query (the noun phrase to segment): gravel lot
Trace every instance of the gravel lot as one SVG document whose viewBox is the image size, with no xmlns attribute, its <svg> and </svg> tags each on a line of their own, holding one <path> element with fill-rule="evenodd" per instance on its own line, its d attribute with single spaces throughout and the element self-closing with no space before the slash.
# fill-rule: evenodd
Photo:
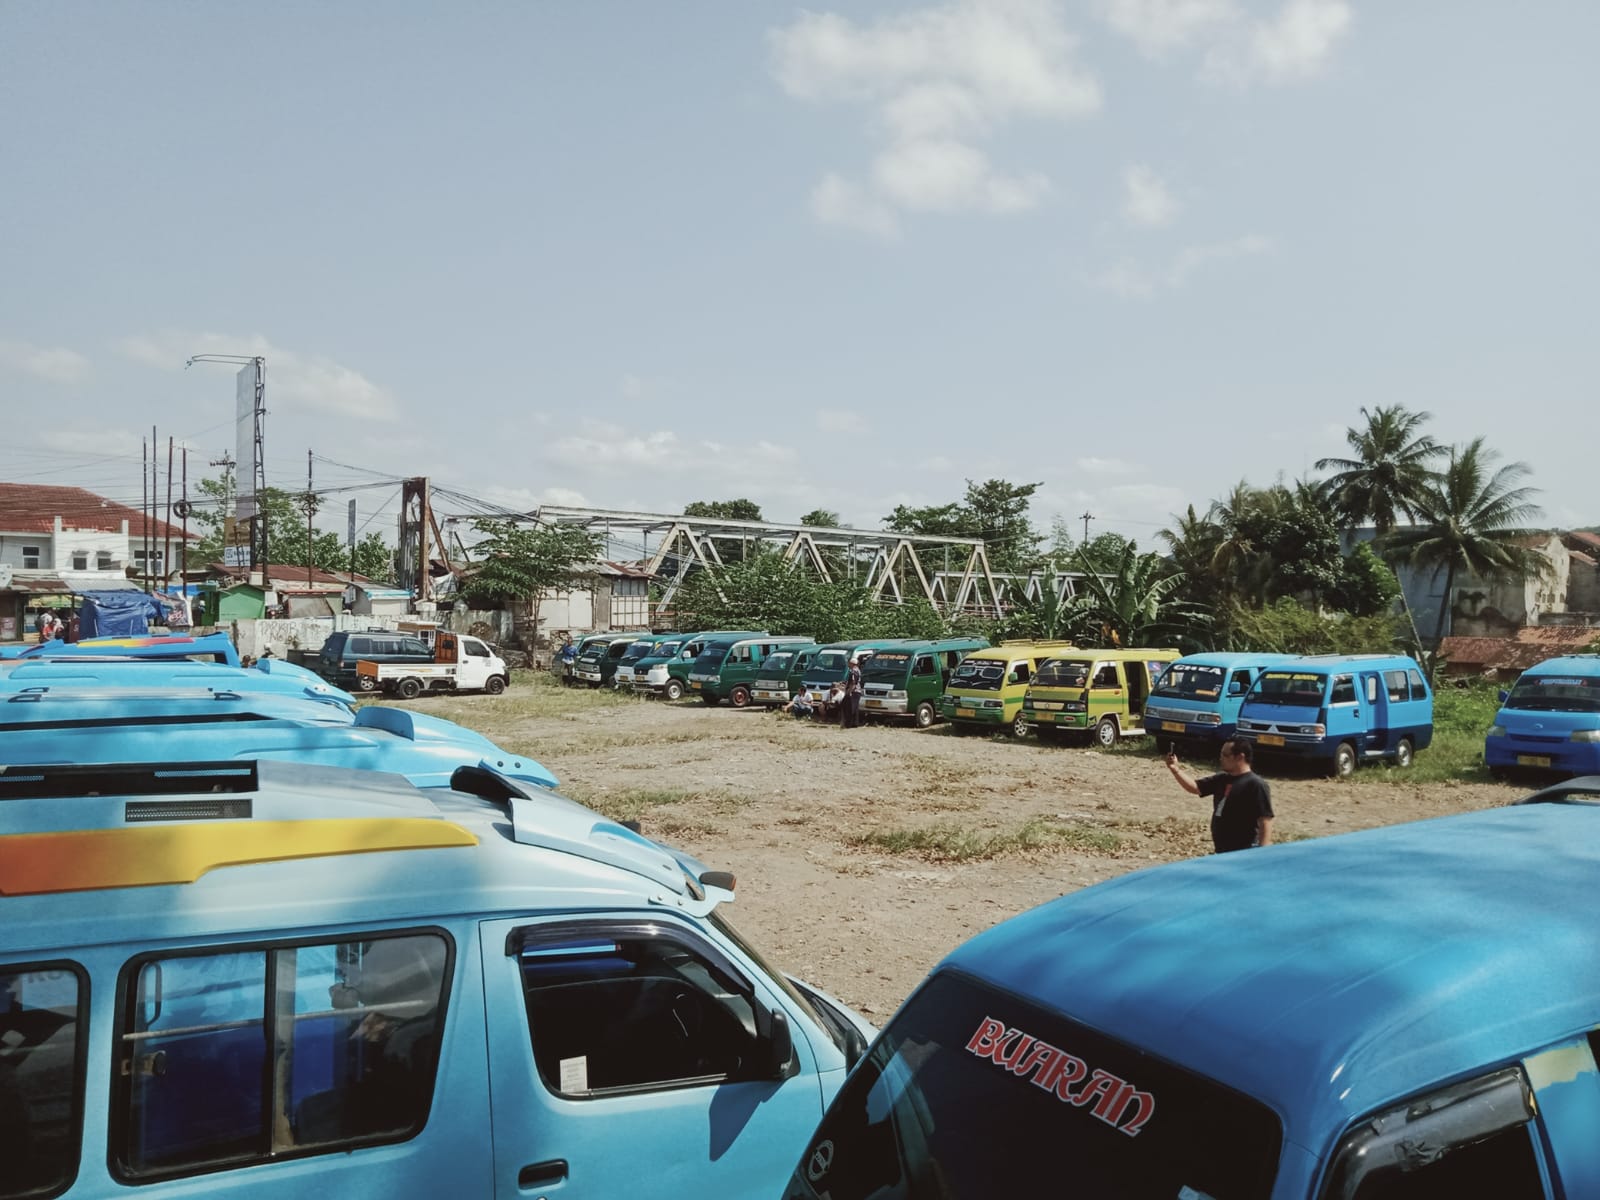
<svg viewBox="0 0 1600 1200">
<path fill-rule="evenodd" d="M 646 831 L 738 876 L 738 900 L 729 915 L 772 962 L 821 986 L 881 1023 L 946 951 L 978 931 L 1060 894 L 1136 869 L 1209 851 L 1206 804 L 1173 784 L 1148 741 L 1108 752 L 897 726 L 844 730 L 750 709 L 709 708 L 693 700 L 674 704 L 557 688 L 542 681 L 517 685 L 502 697 L 422 698 L 415 706 L 478 729 L 507 748 L 535 756 L 559 776 L 564 793 L 614 816 L 639 818 Z M 1280 841 L 1306 838 L 1505 804 L 1527 793 L 1526 786 L 1454 782 L 1413 783 L 1394 769 L 1365 768 L 1350 782 L 1270 771 Z M 1191 774 L 1213 767 L 1190 761 Z"/>
</svg>

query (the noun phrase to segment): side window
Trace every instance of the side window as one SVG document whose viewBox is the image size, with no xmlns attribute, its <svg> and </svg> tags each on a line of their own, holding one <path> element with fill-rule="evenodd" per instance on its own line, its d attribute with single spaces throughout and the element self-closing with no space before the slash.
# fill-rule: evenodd
<svg viewBox="0 0 1600 1200">
<path fill-rule="evenodd" d="M 1231 674 L 1227 685 L 1226 694 L 1231 697 L 1236 696 L 1243 697 L 1248 690 L 1251 680 L 1250 672 L 1246 669 L 1240 669 Z"/>
<path fill-rule="evenodd" d="M 1027 683 L 1031 677 L 1031 672 L 1030 663 L 1024 662 L 1012 664 L 1012 672 L 1015 677 L 1015 681 L 1019 683 Z"/>
<path fill-rule="evenodd" d="M 1116 663 L 1097 664 L 1091 684 L 1093 688 L 1116 688 L 1120 687 Z"/>
<path fill-rule="evenodd" d="M 420 639 L 412 638 L 405 638 L 396 640 L 394 649 L 389 653 L 402 653 L 410 655 L 431 656 L 432 652 L 428 644 Z"/>
<path fill-rule="evenodd" d="M 136 961 L 124 971 L 117 1037 L 117 1092 L 113 1105 L 112 1155 L 120 1178 L 143 1180 L 253 1162 L 290 1153 L 323 1152 L 412 1137 L 425 1123 L 433 1091 L 450 960 L 449 945 L 441 934 L 426 933 L 268 949 L 232 950 Z"/>
<path fill-rule="evenodd" d="M 1415 700 L 1428 699 L 1428 692 L 1424 680 L 1420 672 L 1414 668 L 1407 671 L 1407 677 L 1410 683 L 1411 699 Z"/>
<path fill-rule="evenodd" d="M 1353 704 L 1357 701 L 1353 676 L 1347 675 L 1338 675 L 1333 678 L 1329 703 L 1334 705 L 1345 704 Z"/>
<path fill-rule="evenodd" d="M 702 1086 L 759 1076 L 762 1042 L 756 1031 L 758 1014 L 749 983 L 712 953 L 650 930 L 529 931 L 518 953 L 535 1064 L 547 1089 L 567 1098 L 589 1098 L 641 1089 Z"/>
<path fill-rule="evenodd" d="M 1147 672 L 1147 677 L 1152 688 L 1159 685 L 1160 677 L 1170 664 L 1164 661 L 1150 661 L 1145 664 Z"/>
<path fill-rule="evenodd" d="M 1368 1176 L 1355 1194 L 1357 1200 L 1451 1200 L 1470 1195 L 1492 1196 L 1499 1200 L 1545 1200 L 1548 1194 L 1543 1185 L 1532 1142 L 1530 1126 L 1524 1125 L 1498 1133 L 1484 1141 L 1453 1148 L 1427 1165 L 1408 1172 L 1395 1172 Z"/>
<path fill-rule="evenodd" d="M 1409 687 L 1406 672 L 1402 670 L 1391 670 L 1384 672 L 1385 686 L 1389 700 L 1393 703 L 1403 702 L 1409 699 Z"/>
<path fill-rule="evenodd" d="M 931 676 L 935 674 L 935 663 L 932 656 L 924 654 L 916 656 L 913 666 L 912 673 L 917 676 Z"/>
<path fill-rule="evenodd" d="M 373 639 L 362 637 L 351 637 L 346 644 L 347 656 L 360 658 L 368 656 L 374 653 L 373 646 Z"/>
<path fill-rule="evenodd" d="M 490 657 L 490 650 L 486 644 L 472 638 L 463 638 L 462 642 L 466 655 L 474 657 Z"/>
<path fill-rule="evenodd" d="M 56 1195 L 65 1190 L 77 1173 L 83 1108 L 83 1069 L 88 990 L 79 968 L 66 962 L 0 966 L 0 1163 L 0 1198 Z"/>
<path fill-rule="evenodd" d="M 88 555 L 87 551 L 75 551 L 72 556 L 73 570 L 78 571 L 84 571 L 88 570 Z"/>
<path fill-rule="evenodd" d="M 1376 674 L 1369 674 L 1364 677 L 1366 697 L 1369 704 L 1377 704 L 1379 681 Z"/>
<path fill-rule="evenodd" d="M 735 647 L 729 656 L 729 663 L 748 663 L 751 658 L 751 647 L 748 645 L 740 645 Z"/>
<path fill-rule="evenodd" d="M 23 568 L 30 570 L 40 569 L 41 561 L 41 548 L 37 546 L 24 545 L 22 548 Z"/>
</svg>

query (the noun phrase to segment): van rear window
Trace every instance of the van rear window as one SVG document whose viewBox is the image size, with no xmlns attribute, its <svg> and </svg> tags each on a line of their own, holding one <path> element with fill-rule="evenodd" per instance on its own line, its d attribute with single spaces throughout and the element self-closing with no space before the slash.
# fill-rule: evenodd
<svg viewBox="0 0 1600 1200">
<path fill-rule="evenodd" d="M 790 1197 L 838 1200 L 986 1200 L 990 1197 L 1040 1195 L 1040 1179 L 1052 1179 L 1051 1195 L 1152 1200 L 1199 1196 L 1217 1200 L 1258 1200 L 1270 1194 L 1281 1138 L 1278 1119 L 1262 1104 L 1036 1006 L 956 973 L 939 973 L 908 1002 L 846 1082 L 803 1156 Z"/>
<path fill-rule="evenodd" d="M 84 1050 L 86 990 L 77 967 L 63 963 L 0 966 L 0 1198 L 49 1197 L 65 1191 L 77 1173 L 82 1112 L 81 1068 Z"/>
</svg>

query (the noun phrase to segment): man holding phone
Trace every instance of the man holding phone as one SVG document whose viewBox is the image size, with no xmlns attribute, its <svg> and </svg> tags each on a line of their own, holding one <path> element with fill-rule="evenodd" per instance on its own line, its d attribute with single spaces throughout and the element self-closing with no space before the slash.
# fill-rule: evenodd
<svg viewBox="0 0 1600 1200">
<path fill-rule="evenodd" d="M 1165 763 L 1174 779 L 1191 795 L 1212 797 L 1213 808 L 1210 828 L 1215 851 L 1219 853 L 1269 845 L 1274 814 L 1269 784 L 1252 770 L 1253 746 L 1245 739 L 1230 739 L 1223 743 L 1220 752 L 1221 772 L 1196 780 L 1181 770 L 1173 743 L 1169 743 Z"/>
</svg>

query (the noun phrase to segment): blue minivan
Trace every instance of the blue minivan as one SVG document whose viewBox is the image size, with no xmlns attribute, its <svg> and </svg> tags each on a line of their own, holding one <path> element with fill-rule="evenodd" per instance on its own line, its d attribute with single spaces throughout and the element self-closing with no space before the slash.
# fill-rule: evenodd
<svg viewBox="0 0 1600 1200">
<path fill-rule="evenodd" d="M 1433 725 L 1433 696 L 1416 662 L 1406 655 L 1325 655 L 1294 658 L 1261 671 L 1240 708 L 1236 734 L 1252 741 L 1259 752 L 1323 761 L 1331 773 L 1346 778 L 1364 761 L 1391 759 L 1402 768 L 1410 766 L 1415 752 L 1431 744 Z"/>
<path fill-rule="evenodd" d="M 1600 964 L 1587 897 L 1600 887 L 1600 778 L 1588 778 L 1511 806 L 1164 865 L 1077 891 L 981 933 L 942 961 L 897 1012 L 846 1082 L 796 1163 L 786 1200 L 978 1200 L 1055 1195 L 1140 1200 L 1545 1200 L 1600 1196 Z"/>
<path fill-rule="evenodd" d="M 1294 657 L 1286 654 L 1217 652 L 1188 655 L 1171 664 L 1161 675 L 1145 706 L 1145 729 L 1161 738 L 1192 740 L 1218 744 L 1234 735 L 1241 703 L 1261 670 Z"/>
<path fill-rule="evenodd" d="M 1583 774 L 1600 772 L 1600 654 L 1553 657 L 1525 671 L 1510 691 L 1501 693 L 1502 706 L 1485 740 L 1485 763 L 1492 772 L 1501 773 L 1514 768 L 1531 768 Z"/>
</svg>

